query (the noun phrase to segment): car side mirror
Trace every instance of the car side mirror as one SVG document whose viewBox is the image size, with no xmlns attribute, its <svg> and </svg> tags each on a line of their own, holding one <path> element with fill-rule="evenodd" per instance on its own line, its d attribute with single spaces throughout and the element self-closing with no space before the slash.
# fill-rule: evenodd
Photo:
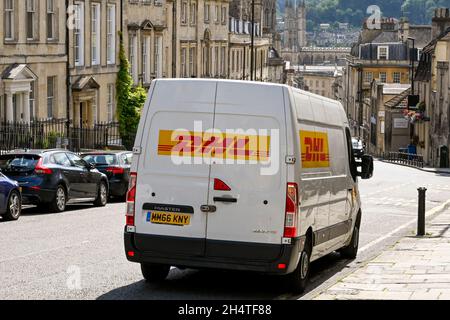
<svg viewBox="0 0 450 320">
<path fill-rule="evenodd" d="M 361 177 L 361 179 L 365 179 L 364 180 L 372 178 L 374 169 L 373 162 L 373 157 L 368 155 L 362 155 L 361 158 L 361 162 L 358 163 L 358 167 L 361 167 L 361 171 L 358 171 L 357 175 Z"/>
<path fill-rule="evenodd" d="M 88 170 L 93 170 L 97 167 L 96 166 L 94 163 L 86 162 L 86 166 Z"/>
</svg>

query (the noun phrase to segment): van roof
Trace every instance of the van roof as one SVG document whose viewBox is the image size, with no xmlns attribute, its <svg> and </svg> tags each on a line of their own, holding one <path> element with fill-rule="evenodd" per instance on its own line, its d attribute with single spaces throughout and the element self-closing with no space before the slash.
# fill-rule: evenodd
<svg viewBox="0 0 450 320">
<path fill-rule="evenodd" d="M 220 83 L 234 83 L 238 84 L 242 86 L 252 86 L 277 87 L 298 92 L 304 95 L 309 97 L 313 97 L 322 101 L 324 106 L 324 111 L 329 110 L 330 115 L 327 117 L 324 113 L 320 119 L 316 119 L 316 121 L 326 123 L 340 123 L 341 120 L 347 122 L 345 111 L 339 101 L 335 100 L 303 90 L 283 84 L 267 82 L 247 81 L 241 80 L 217 79 L 201 78 L 168 78 L 164 79 L 157 79 L 155 83 L 162 82 L 197 82 Z M 333 118 L 338 114 L 338 119 Z M 332 112 L 334 116 L 331 115 Z"/>
<path fill-rule="evenodd" d="M 337 103 L 338 101 L 319 95 L 300 89 L 284 84 L 273 83 L 269 82 L 248 81 L 242 80 L 219 79 L 199 78 L 161 78 L 154 81 L 161 82 L 208 82 L 215 83 L 219 82 L 230 83 L 237 83 L 243 85 L 255 85 L 273 87 L 289 88 L 297 90 L 307 95 L 314 96 L 321 99 L 331 102 Z"/>
</svg>

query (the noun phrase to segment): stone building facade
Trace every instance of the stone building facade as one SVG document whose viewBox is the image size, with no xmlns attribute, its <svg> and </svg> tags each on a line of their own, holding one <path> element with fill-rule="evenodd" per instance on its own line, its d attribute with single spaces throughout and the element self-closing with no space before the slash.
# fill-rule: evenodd
<svg viewBox="0 0 450 320">
<path fill-rule="evenodd" d="M 68 57 L 69 63 L 68 69 L 70 82 L 69 87 L 70 92 L 69 99 L 69 117 L 72 121 L 74 126 L 89 127 L 98 122 L 112 122 L 115 118 L 115 86 L 119 60 L 118 54 L 119 50 L 119 33 L 122 29 L 121 22 L 122 2 L 117 0 L 110 0 L 96 1 L 88 0 L 82 1 L 70 0 L 68 11 L 70 16 L 68 21 L 69 47 Z"/>
<path fill-rule="evenodd" d="M 124 45 L 130 65 L 130 71 L 135 85 L 142 85 L 145 89 L 149 87 L 152 80 L 158 78 L 172 77 L 172 48 L 171 43 L 172 39 L 173 5 L 173 1 L 152 0 L 146 1 L 135 1 L 127 1 L 123 11 L 123 21 Z"/>
<path fill-rule="evenodd" d="M 306 29 L 306 5 L 304 0 L 286 0 L 285 3 L 284 21 L 283 44 L 283 48 L 284 48 L 293 52 L 298 52 L 300 48 L 307 46 Z"/>
<path fill-rule="evenodd" d="M 417 140 L 417 145 L 418 153 L 423 155 L 425 162 L 429 165 L 435 167 L 448 168 L 450 164 L 449 147 L 450 149 L 450 131 L 449 127 L 450 121 L 450 72 L 449 68 L 450 54 L 450 9 L 446 8 L 437 8 L 432 21 L 433 35 L 433 39 L 423 50 L 417 71 L 415 88 L 420 97 L 420 102 L 419 107 L 414 116 L 415 126 L 415 136 Z"/>
<path fill-rule="evenodd" d="M 0 121 L 19 121 L 28 122 L 33 118 L 58 118 L 66 116 L 67 96 L 66 67 L 67 60 L 66 43 L 66 11 L 63 1 L 51 0 L 1 0 L 0 5 L 0 14 L 2 22 L 0 26 Z"/>
<path fill-rule="evenodd" d="M 228 66 L 228 22 L 229 0 L 201 0 L 193 1 L 184 0 L 175 2 L 176 6 L 174 23 L 173 25 L 174 31 L 172 41 L 174 55 L 172 57 L 172 77 L 219 78 L 226 78 Z"/>
</svg>

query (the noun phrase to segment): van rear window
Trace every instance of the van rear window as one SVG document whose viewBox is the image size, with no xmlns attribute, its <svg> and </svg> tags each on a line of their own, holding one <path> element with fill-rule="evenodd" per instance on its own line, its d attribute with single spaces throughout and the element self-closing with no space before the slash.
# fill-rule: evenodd
<svg viewBox="0 0 450 320">
<path fill-rule="evenodd" d="M 4 172 L 20 172 L 29 171 L 34 169 L 37 163 L 41 156 L 35 155 L 4 155 L 0 157 L 0 169 Z"/>
</svg>

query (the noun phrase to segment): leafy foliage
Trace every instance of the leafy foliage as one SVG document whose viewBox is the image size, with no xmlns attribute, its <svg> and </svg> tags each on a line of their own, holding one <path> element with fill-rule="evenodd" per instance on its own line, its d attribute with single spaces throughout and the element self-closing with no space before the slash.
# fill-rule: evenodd
<svg viewBox="0 0 450 320">
<path fill-rule="evenodd" d="M 129 71 L 130 65 L 125 53 L 123 42 L 123 36 L 120 32 L 120 46 L 119 59 L 120 65 L 116 85 L 117 111 L 117 116 L 119 123 L 119 130 L 122 140 L 123 145 L 130 150 L 134 144 L 134 139 L 140 119 L 140 114 L 146 99 L 146 91 L 141 87 L 133 87 L 133 81 Z"/>
</svg>

